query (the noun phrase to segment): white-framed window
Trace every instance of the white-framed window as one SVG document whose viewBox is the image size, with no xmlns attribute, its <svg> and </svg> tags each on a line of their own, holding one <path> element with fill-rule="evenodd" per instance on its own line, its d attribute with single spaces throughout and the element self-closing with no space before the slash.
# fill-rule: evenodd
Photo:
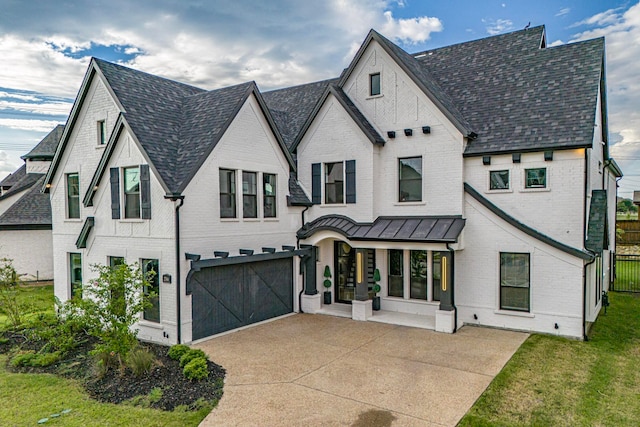
<svg viewBox="0 0 640 427">
<path fill-rule="evenodd" d="M 69 267 L 69 272 L 70 292 L 72 298 L 82 298 L 82 257 L 81 253 L 68 253 Z"/>
<path fill-rule="evenodd" d="M 336 162 L 332 163 L 324 163 L 325 169 L 325 189 L 324 193 L 325 197 L 325 204 L 341 204 L 345 203 L 344 193 L 345 195 L 345 171 L 344 162 Z"/>
<path fill-rule="evenodd" d="M 387 249 L 387 296 L 413 300 L 418 300 L 436 302 L 440 300 L 441 273 L 441 260 L 443 252 L 438 251 L 391 249 Z"/>
<path fill-rule="evenodd" d="M 140 262 L 143 274 L 148 283 L 144 288 L 144 293 L 151 305 L 145 308 L 143 314 L 143 319 L 152 322 L 160 322 L 160 284 L 159 261 L 156 259 L 141 259 Z"/>
<path fill-rule="evenodd" d="M 237 218 L 236 199 L 236 170 L 224 169 L 220 168 L 219 171 L 220 211 L 220 218 Z"/>
<path fill-rule="evenodd" d="M 500 252 L 500 309 L 526 312 L 530 312 L 530 253 L 522 253 Z"/>
<path fill-rule="evenodd" d="M 133 167 L 129 167 L 123 168 L 124 208 L 124 219 L 141 218 L 141 202 L 140 179 L 140 168 L 137 166 Z"/>
<path fill-rule="evenodd" d="M 422 163 L 422 156 L 415 156 L 417 157 L 398 158 L 398 183 L 399 187 L 398 200 L 400 202 L 417 202 L 422 201 L 422 186 L 423 188 L 422 179 L 423 172 Z"/>
<path fill-rule="evenodd" d="M 79 175 L 76 171 L 76 173 L 69 173 L 65 175 L 66 179 L 67 208 L 67 218 L 72 219 L 80 219 L 80 200 L 79 179 Z"/>
<path fill-rule="evenodd" d="M 381 94 L 381 75 L 378 71 L 378 73 L 374 73 L 369 75 L 369 95 L 372 96 L 376 96 Z"/>
<path fill-rule="evenodd" d="M 98 120 L 97 123 L 97 144 L 100 145 L 104 145 L 108 142 L 107 141 L 106 120 Z"/>
<path fill-rule="evenodd" d="M 243 202 L 243 218 L 258 218 L 258 209 L 257 174 L 256 172 L 242 171 L 242 180 Z"/>
<path fill-rule="evenodd" d="M 510 189 L 510 170 L 494 170 L 489 172 L 489 190 L 506 190 Z"/>
<path fill-rule="evenodd" d="M 544 167 L 540 168 L 531 168 L 525 169 L 525 189 L 540 189 L 547 188 L 547 168 Z"/>
<path fill-rule="evenodd" d="M 263 214 L 265 218 L 273 218 L 277 217 L 277 174 L 263 173 Z"/>
</svg>

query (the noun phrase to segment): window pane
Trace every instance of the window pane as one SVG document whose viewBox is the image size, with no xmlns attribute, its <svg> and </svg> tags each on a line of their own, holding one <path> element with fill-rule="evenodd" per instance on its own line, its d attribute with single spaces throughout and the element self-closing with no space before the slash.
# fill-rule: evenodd
<svg viewBox="0 0 640 427">
<path fill-rule="evenodd" d="M 70 280 L 71 296 L 74 297 L 82 298 L 82 262 L 80 253 L 69 253 L 70 276 Z"/>
<path fill-rule="evenodd" d="M 233 170 L 219 169 L 220 201 L 220 218 L 236 218 L 236 206 L 235 183 L 235 171 Z"/>
<path fill-rule="evenodd" d="M 427 251 L 416 251 L 412 250 L 410 253 L 410 267 L 411 271 L 410 286 L 410 298 L 415 299 L 420 299 L 427 300 Z"/>
<path fill-rule="evenodd" d="M 269 218 L 276 217 L 276 174 L 263 174 L 263 199 L 264 217 Z"/>
<path fill-rule="evenodd" d="M 257 218 L 257 174 L 254 172 L 246 172 L 242 171 L 243 201 L 243 218 Z"/>
<path fill-rule="evenodd" d="M 526 188 L 546 188 L 546 168 L 538 168 L 534 169 L 525 169 L 526 181 Z"/>
<path fill-rule="evenodd" d="M 143 318 L 148 321 L 159 322 L 160 320 L 159 294 L 160 290 L 159 283 L 159 263 L 157 259 L 144 259 L 141 261 L 143 273 L 150 285 L 144 287 L 144 293 L 149 299 L 151 306 L 144 309 Z"/>
<path fill-rule="evenodd" d="M 388 250 L 389 267 L 388 286 L 388 296 L 403 297 L 404 295 L 403 272 L 403 250 Z"/>
<path fill-rule="evenodd" d="M 105 121 L 101 120 L 97 122 L 98 142 L 99 145 L 102 145 L 106 144 L 106 128 Z"/>
<path fill-rule="evenodd" d="M 500 171 L 490 171 L 490 189 L 492 190 L 505 189 L 509 189 L 509 170 L 502 170 Z"/>
<path fill-rule="evenodd" d="M 433 296 L 432 301 L 440 301 L 441 295 L 441 259 L 442 257 L 441 252 L 434 251 L 432 255 L 432 262 Z"/>
<path fill-rule="evenodd" d="M 524 311 L 529 311 L 530 271 L 530 255 L 527 253 L 500 253 L 500 278 L 501 294 L 500 299 L 501 309 Z"/>
<path fill-rule="evenodd" d="M 140 218 L 140 172 L 138 167 L 132 168 L 124 168 L 124 174 L 125 214 L 125 218 Z"/>
<path fill-rule="evenodd" d="M 329 204 L 344 203 L 344 171 L 343 162 L 339 162 L 335 163 L 329 163 L 325 164 L 325 203 Z"/>
<path fill-rule="evenodd" d="M 372 96 L 381 94 L 380 73 L 377 73 L 375 74 L 371 74 L 370 77 L 370 95 Z"/>
<path fill-rule="evenodd" d="M 67 174 L 67 208 L 68 218 L 80 218 L 79 185 L 79 178 L 77 173 L 73 174 Z"/>
<path fill-rule="evenodd" d="M 409 158 L 399 159 L 399 201 L 422 201 L 422 157 Z"/>
</svg>

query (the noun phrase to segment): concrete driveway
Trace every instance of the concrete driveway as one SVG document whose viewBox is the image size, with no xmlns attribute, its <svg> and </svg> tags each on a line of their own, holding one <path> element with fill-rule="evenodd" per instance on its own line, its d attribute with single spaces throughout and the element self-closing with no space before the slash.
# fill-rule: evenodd
<svg viewBox="0 0 640 427">
<path fill-rule="evenodd" d="M 224 394 L 218 407 L 206 417 L 200 426 L 455 426 L 529 334 L 466 326 L 451 335 L 420 329 L 320 315 L 298 314 L 211 339 L 194 346 L 203 349 L 212 360 L 226 368 L 227 372 Z"/>
</svg>

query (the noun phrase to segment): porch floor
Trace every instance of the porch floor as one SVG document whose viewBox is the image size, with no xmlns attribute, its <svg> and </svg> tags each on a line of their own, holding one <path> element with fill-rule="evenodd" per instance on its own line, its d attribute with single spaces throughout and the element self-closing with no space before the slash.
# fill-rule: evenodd
<svg viewBox="0 0 640 427">
<path fill-rule="evenodd" d="M 435 330 L 435 316 L 421 315 L 382 310 L 377 311 L 373 311 L 373 316 L 367 320 L 375 322 L 426 329 Z M 345 304 L 334 304 L 328 305 L 323 305 L 317 314 L 329 315 L 339 317 L 352 318 L 352 309 L 351 305 Z"/>
</svg>

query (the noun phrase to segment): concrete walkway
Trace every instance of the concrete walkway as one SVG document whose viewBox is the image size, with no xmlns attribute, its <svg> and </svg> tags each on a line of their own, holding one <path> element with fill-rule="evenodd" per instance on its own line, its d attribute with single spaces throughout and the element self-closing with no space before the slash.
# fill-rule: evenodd
<svg viewBox="0 0 640 427">
<path fill-rule="evenodd" d="M 463 327 L 455 334 L 443 334 L 427 330 L 320 315 L 297 314 L 209 340 L 196 345 L 227 370 L 224 394 L 218 407 L 206 417 L 200 426 L 455 426 L 526 338 L 528 334 L 473 327 Z"/>
</svg>

